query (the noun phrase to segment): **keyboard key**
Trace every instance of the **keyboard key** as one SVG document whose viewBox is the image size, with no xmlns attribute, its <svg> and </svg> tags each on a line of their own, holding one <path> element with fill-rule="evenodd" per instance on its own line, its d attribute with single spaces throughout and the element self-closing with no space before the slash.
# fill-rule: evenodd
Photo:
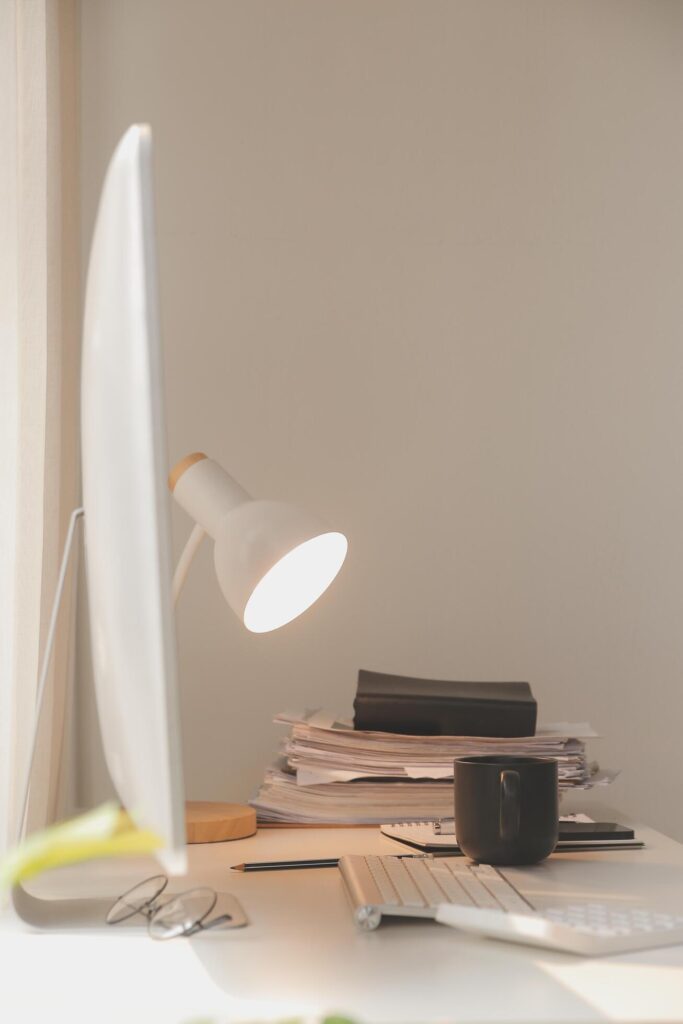
<svg viewBox="0 0 683 1024">
<path fill-rule="evenodd" d="M 467 869 L 475 872 L 482 880 L 488 877 L 491 877 L 497 879 L 502 878 L 494 866 L 483 864 L 471 864 L 464 862 Z"/>
<path fill-rule="evenodd" d="M 457 880 L 444 864 L 442 868 L 437 862 L 431 870 L 433 876 L 446 894 L 449 903 L 467 906 L 472 906 L 473 904 L 471 899 Z"/>
<path fill-rule="evenodd" d="M 403 861 L 393 857 L 384 857 L 383 863 L 403 905 L 409 907 L 421 908 L 426 905 L 418 889 L 403 865 Z"/>
<path fill-rule="evenodd" d="M 436 906 L 443 902 L 446 895 L 439 883 L 438 877 L 428 867 L 429 862 L 419 859 L 404 859 L 403 864 L 422 895 L 428 906 Z"/>
<path fill-rule="evenodd" d="M 480 876 L 484 881 L 486 889 L 492 902 L 478 904 L 482 906 L 494 906 L 510 912 L 529 913 L 530 909 L 529 905 L 505 879 L 495 870 L 483 870 L 478 866 L 473 866 L 472 871 L 475 876 Z M 482 885 L 482 882 L 477 879 L 477 884 Z"/>
<path fill-rule="evenodd" d="M 443 858 L 442 862 L 453 875 L 465 875 L 469 876 L 471 873 L 471 865 L 466 862 L 462 857 L 449 857 Z"/>
<path fill-rule="evenodd" d="M 395 889 L 390 880 L 383 865 L 381 857 L 376 856 L 367 856 L 365 860 L 368 868 L 376 885 L 380 892 L 384 906 L 400 906 L 400 901 Z"/>
<path fill-rule="evenodd" d="M 457 877 L 459 882 L 470 897 L 475 906 L 482 908 L 500 909 L 500 905 L 486 887 L 471 873 L 459 873 Z"/>
</svg>

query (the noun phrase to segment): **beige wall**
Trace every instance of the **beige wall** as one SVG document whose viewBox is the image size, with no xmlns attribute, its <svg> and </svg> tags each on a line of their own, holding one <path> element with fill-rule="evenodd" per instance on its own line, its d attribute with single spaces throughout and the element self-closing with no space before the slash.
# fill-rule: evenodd
<svg viewBox="0 0 683 1024">
<path fill-rule="evenodd" d="M 147 119 L 154 128 L 170 459 L 198 448 L 214 454 L 253 494 L 296 500 L 348 532 L 349 563 L 337 584 L 309 614 L 273 636 L 249 636 L 229 613 L 218 592 L 207 548 L 196 563 L 178 611 L 187 792 L 193 797 L 246 797 L 255 785 L 277 742 L 271 716 L 282 708 L 309 705 L 350 712 L 358 666 L 440 677 L 530 679 L 544 718 L 589 719 L 605 736 L 593 749 L 605 764 L 624 768 L 611 800 L 683 839 L 677 735 L 683 726 L 683 144 L 683 4 L 661 2 L 320 0 L 200 0 L 82 0 L 82 163 L 84 233 L 89 238 L 101 176 L 116 139 L 130 122 Z M 91 712 L 84 716 L 83 797 L 92 798 L 101 786 Z M 186 518 L 174 512 L 176 554 L 190 529 Z"/>
</svg>

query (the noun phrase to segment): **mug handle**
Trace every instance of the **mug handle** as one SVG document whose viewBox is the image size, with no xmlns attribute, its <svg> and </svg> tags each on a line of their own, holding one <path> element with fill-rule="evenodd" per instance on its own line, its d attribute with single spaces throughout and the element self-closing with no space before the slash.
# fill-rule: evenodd
<svg viewBox="0 0 683 1024">
<path fill-rule="evenodd" d="M 501 839 L 508 841 L 514 840 L 519 836 L 520 820 L 520 773 L 514 770 L 505 770 L 500 772 L 500 800 L 499 829 Z"/>
</svg>

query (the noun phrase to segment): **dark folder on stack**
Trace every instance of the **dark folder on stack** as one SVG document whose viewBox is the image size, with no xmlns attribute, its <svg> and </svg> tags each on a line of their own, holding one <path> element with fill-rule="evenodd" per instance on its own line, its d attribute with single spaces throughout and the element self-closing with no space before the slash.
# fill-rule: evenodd
<svg viewBox="0 0 683 1024">
<path fill-rule="evenodd" d="M 519 737 L 534 736 L 536 727 L 537 705 L 528 682 L 472 682 L 419 679 L 364 670 L 360 670 L 354 708 L 354 729 L 409 735 L 477 736 L 482 737 Z"/>
</svg>

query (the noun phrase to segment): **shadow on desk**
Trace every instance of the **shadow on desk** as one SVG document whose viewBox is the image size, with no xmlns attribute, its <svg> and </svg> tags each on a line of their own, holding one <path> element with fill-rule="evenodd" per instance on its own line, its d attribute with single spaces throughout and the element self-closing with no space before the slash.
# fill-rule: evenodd
<svg viewBox="0 0 683 1024">
<path fill-rule="evenodd" d="M 360 1024 L 439 1021 L 502 1022 L 575 1022 L 613 1020 L 678 1021 L 683 1003 L 683 953 L 680 947 L 594 960 L 536 950 L 465 936 L 430 921 L 415 919 L 409 921 L 389 920 L 373 933 L 356 933 L 342 929 L 335 935 L 302 920 L 267 934 L 256 917 L 250 930 L 216 942 L 192 940 L 194 952 L 214 983 L 232 997 L 273 1000 L 283 1013 L 322 1015 L 334 1011 L 350 1016 Z"/>
<path fill-rule="evenodd" d="M 362 1023 L 452 1021 L 497 1022 L 637 1020 L 680 1021 L 683 1008 L 683 946 L 593 960 L 466 936 L 427 919 L 385 919 L 375 932 L 360 932 L 355 927 L 339 873 L 332 869 L 242 875 L 229 884 L 241 901 L 252 923 L 245 929 L 220 936 L 192 939 L 193 950 L 210 977 L 225 993 L 245 999 L 269 997 L 282 1011 L 320 1015 L 337 1010 Z M 659 856 L 653 881 L 653 864 L 641 861 L 642 851 L 627 851 L 603 860 L 600 854 L 557 855 L 538 868 L 539 892 L 548 887 L 581 894 L 581 859 L 591 857 L 591 879 L 604 873 L 608 893 L 615 895 L 614 872 L 621 872 L 623 895 L 643 902 L 638 879 L 646 869 L 651 903 L 653 890 L 671 907 L 672 893 L 679 892 L 683 912 L 683 875 L 678 844 L 675 864 Z"/>
</svg>

